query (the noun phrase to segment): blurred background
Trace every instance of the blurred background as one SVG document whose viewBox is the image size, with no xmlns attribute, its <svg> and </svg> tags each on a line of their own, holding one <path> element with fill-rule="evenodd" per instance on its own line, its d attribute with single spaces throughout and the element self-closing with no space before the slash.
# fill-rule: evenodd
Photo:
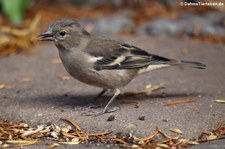
<svg viewBox="0 0 225 149">
<path fill-rule="evenodd" d="M 37 42 L 37 34 L 46 29 L 50 23 L 57 19 L 70 17 L 78 19 L 87 31 L 97 34 L 105 35 L 110 34 L 134 36 L 146 36 L 163 37 L 184 39 L 225 44 L 225 4 L 224 0 L 198 0 L 200 1 L 192 0 L 114 0 L 34 0 L 0 0 L 0 56 L 5 56 L 20 52 L 28 52 L 32 51 L 33 47 Z M 196 4 L 196 2 L 201 2 L 206 4 L 213 3 L 213 4 L 202 6 L 186 6 L 189 4 Z"/>
</svg>

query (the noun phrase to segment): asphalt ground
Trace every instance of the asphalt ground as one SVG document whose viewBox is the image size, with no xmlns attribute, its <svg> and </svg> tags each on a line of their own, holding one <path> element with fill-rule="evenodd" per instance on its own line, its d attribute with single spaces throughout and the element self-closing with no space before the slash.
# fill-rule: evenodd
<svg viewBox="0 0 225 149">
<path fill-rule="evenodd" d="M 218 121 L 225 118 L 225 104 L 214 103 L 214 99 L 225 99 L 225 46 L 221 44 L 207 43 L 161 38 L 139 37 L 113 37 L 144 49 L 152 53 L 171 58 L 198 61 L 207 65 L 207 69 L 203 70 L 174 67 L 158 70 L 139 76 L 123 89 L 126 91 L 141 90 L 148 84 L 156 85 L 163 82 L 167 86 L 163 89 L 153 93 L 149 96 L 136 96 L 122 97 L 113 102 L 112 106 L 119 107 L 117 111 L 112 113 L 117 118 L 113 121 L 107 121 L 110 114 L 105 114 L 97 117 L 87 116 L 82 116 L 82 107 L 93 102 L 94 98 L 102 89 L 86 85 L 76 80 L 71 78 L 68 81 L 66 76 L 63 80 L 63 76 L 68 75 L 61 63 L 55 64 L 53 61 L 58 58 L 58 51 L 52 43 L 47 43 L 41 44 L 36 47 L 36 53 L 28 56 L 22 55 L 16 55 L 8 57 L 0 58 L 0 83 L 4 83 L 12 86 L 12 89 L 0 89 L 0 117 L 13 121 L 18 122 L 22 121 L 32 125 L 40 124 L 55 123 L 59 125 L 64 125 L 60 118 L 65 117 L 69 117 L 77 123 L 88 132 L 103 132 L 108 131 L 129 133 L 130 131 L 137 136 L 146 136 L 153 132 L 158 125 L 163 131 L 170 133 L 169 128 L 177 128 L 183 131 L 183 136 L 188 138 L 197 137 L 203 131 L 212 129 Z M 225 148 L 225 141 L 220 140 L 202 144 L 197 146 L 197 148 Z M 177 105 L 168 106 L 164 106 L 165 102 L 181 100 L 186 100 L 189 99 L 195 100 L 195 102 Z M 136 100 L 140 102 L 140 108 L 135 108 L 130 104 L 126 104 L 123 100 Z M 105 105 L 112 95 L 110 93 L 102 97 L 98 103 Z M 146 116 L 144 121 L 138 120 L 138 116 Z M 42 148 L 41 144 L 27 148 Z M 79 148 L 86 147 L 79 144 Z M 91 148 L 100 148 L 98 147 L 88 147 Z M 71 148 L 69 145 L 65 148 Z"/>
</svg>

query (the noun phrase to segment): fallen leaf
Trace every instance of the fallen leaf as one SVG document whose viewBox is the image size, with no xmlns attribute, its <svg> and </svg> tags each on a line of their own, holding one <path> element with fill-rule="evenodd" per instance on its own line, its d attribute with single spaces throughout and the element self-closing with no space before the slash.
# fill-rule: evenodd
<svg viewBox="0 0 225 149">
<path fill-rule="evenodd" d="M 217 100 L 213 100 L 217 103 L 221 103 L 225 104 L 225 100 L 221 99 Z"/>
<path fill-rule="evenodd" d="M 80 140 L 77 136 L 75 139 L 74 137 L 71 141 L 78 144 L 80 143 Z"/>
<path fill-rule="evenodd" d="M 34 144 L 38 142 L 37 140 L 7 140 L 6 142 L 9 144 Z"/>
<path fill-rule="evenodd" d="M 210 136 L 207 137 L 208 142 L 210 140 L 214 140 L 218 138 L 217 136 L 212 133 L 211 132 Z"/>
<path fill-rule="evenodd" d="M 51 145 L 47 148 L 50 149 L 60 146 L 60 144 L 56 143 L 55 143 Z"/>
<path fill-rule="evenodd" d="M 30 131 L 26 131 L 20 136 L 25 137 L 26 137 L 30 135 L 32 135 L 44 129 L 44 126 L 42 125 L 35 130 Z"/>
<path fill-rule="evenodd" d="M 189 141 L 188 144 L 193 145 L 197 145 L 200 144 L 196 141 Z"/>
<path fill-rule="evenodd" d="M 178 134 L 182 134 L 184 133 L 180 130 L 175 128 L 171 128 L 170 131 Z"/>
<path fill-rule="evenodd" d="M 166 148 L 170 148 L 171 147 L 166 144 L 157 144 L 158 147 Z"/>
<path fill-rule="evenodd" d="M 61 131 L 68 133 L 72 128 L 69 124 L 68 126 L 63 127 L 62 126 Z"/>
<path fill-rule="evenodd" d="M 35 33 L 36 31 L 41 18 L 41 14 L 37 14 L 34 18 L 30 24 L 31 25 L 27 28 L 21 29 L 15 28 L 17 27 L 4 26 L 0 28 L 0 34 L 2 35 L 0 38 L 0 56 L 6 56 L 11 55 L 15 53 L 23 52 L 25 53 L 29 53 L 33 52 L 33 50 L 32 48 L 37 42 L 36 34 Z"/>
<path fill-rule="evenodd" d="M 12 86 L 5 84 L 0 84 L 0 89 L 9 89 L 14 88 Z"/>
<path fill-rule="evenodd" d="M 141 147 L 135 144 L 134 144 L 130 147 L 132 148 L 139 149 L 143 149 Z"/>
<path fill-rule="evenodd" d="M 60 75 L 60 77 L 59 75 L 60 79 L 65 80 L 69 80 L 70 78 L 70 76 L 68 75 Z"/>
<path fill-rule="evenodd" d="M 51 63 L 54 64 L 58 64 L 62 63 L 60 59 L 61 58 L 56 58 L 52 59 Z"/>
<path fill-rule="evenodd" d="M 145 86 L 145 89 L 149 89 L 153 87 L 151 86 L 153 85 L 149 84 Z"/>
</svg>

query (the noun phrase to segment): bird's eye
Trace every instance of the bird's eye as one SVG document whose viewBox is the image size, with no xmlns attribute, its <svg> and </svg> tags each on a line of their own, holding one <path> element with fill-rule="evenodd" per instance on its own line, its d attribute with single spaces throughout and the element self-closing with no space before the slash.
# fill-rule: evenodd
<svg viewBox="0 0 225 149">
<path fill-rule="evenodd" d="M 65 36 L 66 35 L 66 31 L 61 31 L 60 34 L 60 36 Z"/>
</svg>

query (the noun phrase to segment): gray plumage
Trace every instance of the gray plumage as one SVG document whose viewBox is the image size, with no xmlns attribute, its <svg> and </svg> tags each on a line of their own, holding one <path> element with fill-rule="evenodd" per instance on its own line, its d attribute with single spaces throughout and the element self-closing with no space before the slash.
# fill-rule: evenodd
<svg viewBox="0 0 225 149">
<path fill-rule="evenodd" d="M 137 47 L 130 45 L 126 44 L 122 42 L 110 39 L 104 37 L 96 36 L 90 34 L 82 28 L 80 24 L 76 20 L 70 19 L 63 19 L 55 22 L 51 25 L 46 32 L 40 34 L 40 40 L 50 40 L 54 42 L 59 51 L 59 55 L 62 61 L 64 66 L 70 75 L 76 79 L 84 83 L 98 87 L 102 88 L 103 90 L 99 95 L 99 96 L 103 94 L 108 90 L 114 91 L 115 93 L 113 97 L 110 101 L 106 106 L 103 111 L 93 114 L 97 115 L 102 114 L 106 112 L 109 105 L 116 97 L 120 92 L 120 88 L 126 85 L 136 76 L 140 74 L 148 72 L 152 70 L 170 66 L 184 66 L 202 69 L 205 69 L 205 65 L 197 62 L 183 61 L 171 59 L 151 54 Z"/>
</svg>

